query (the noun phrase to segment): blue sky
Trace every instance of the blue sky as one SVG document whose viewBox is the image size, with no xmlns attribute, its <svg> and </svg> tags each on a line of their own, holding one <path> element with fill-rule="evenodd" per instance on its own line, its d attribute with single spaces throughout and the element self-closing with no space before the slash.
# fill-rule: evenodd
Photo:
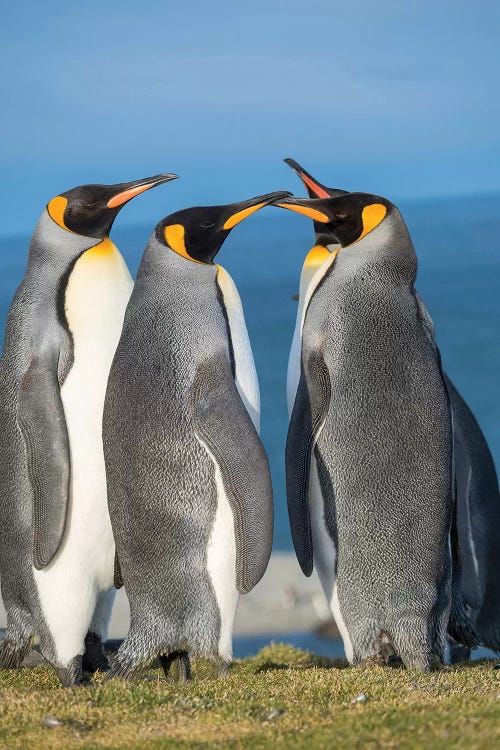
<svg viewBox="0 0 500 750">
<path fill-rule="evenodd" d="M 280 159 L 292 155 L 329 184 L 379 193 L 395 199 L 500 190 L 499 4 L 493 1 L 429 0 L 409 4 L 395 0 L 301 0 L 256 0 L 246 3 L 224 0 L 172 2 L 168 0 L 87 0 L 83 3 L 27 0 L 17 3 L 0 0 L 1 191 L 0 233 L 30 232 L 42 207 L 52 195 L 85 182 L 116 182 L 165 171 L 176 171 L 183 179 L 136 200 L 123 213 L 123 224 L 155 220 L 181 206 L 237 200 L 274 189 L 297 189 L 297 182 Z"/>
</svg>

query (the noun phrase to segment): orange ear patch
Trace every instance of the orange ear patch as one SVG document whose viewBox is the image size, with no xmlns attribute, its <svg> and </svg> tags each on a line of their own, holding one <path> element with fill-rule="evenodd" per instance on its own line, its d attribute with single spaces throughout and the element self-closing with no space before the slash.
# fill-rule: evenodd
<svg viewBox="0 0 500 750">
<path fill-rule="evenodd" d="M 359 240 L 363 238 L 367 234 L 380 224 L 387 214 L 387 208 L 383 204 L 375 203 L 376 204 L 371 204 L 365 207 L 362 212 L 362 219 L 363 229 L 358 239 Z"/>
<path fill-rule="evenodd" d="M 173 251 L 185 258 L 193 262 L 199 263 L 201 262 L 191 257 L 187 251 L 185 244 L 185 229 L 183 225 L 179 224 L 174 224 L 168 225 L 164 228 L 164 235 L 166 243 Z"/>
<path fill-rule="evenodd" d="M 68 203 L 67 198 L 61 196 L 57 196 L 50 201 L 47 206 L 47 209 L 50 216 L 55 223 L 67 231 L 71 231 L 66 226 L 64 222 L 64 213 L 66 209 Z"/>
</svg>

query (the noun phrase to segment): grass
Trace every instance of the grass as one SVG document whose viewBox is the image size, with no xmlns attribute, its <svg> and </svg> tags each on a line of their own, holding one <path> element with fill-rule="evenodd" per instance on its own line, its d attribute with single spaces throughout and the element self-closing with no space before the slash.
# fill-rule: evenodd
<svg viewBox="0 0 500 750">
<path fill-rule="evenodd" d="M 194 663 L 194 682 L 180 685 L 164 681 L 156 669 L 148 672 L 155 680 L 126 683 L 119 681 L 102 685 L 98 676 L 94 687 L 62 690 L 49 667 L 0 672 L 0 748 L 26 750 L 96 750 L 101 748 L 135 750 L 161 750 L 169 748 L 242 748 L 249 750 L 272 748 L 346 748 L 414 750 L 463 748 L 487 750 L 500 746 L 500 670 L 493 670 L 493 661 L 478 662 L 425 675 L 403 669 L 347 667 L 345 661 L 324 659 L 285 645 L 270 645 L 254 657 L 236 662 L 230 677 L 216 680 L 211 664 Z M 46 717 L 57 718 L 62 724 L 51 728 L 45 726 Z M 363 703 L 355 700 L 362 692 L 367 697 Z"/>
</svg>

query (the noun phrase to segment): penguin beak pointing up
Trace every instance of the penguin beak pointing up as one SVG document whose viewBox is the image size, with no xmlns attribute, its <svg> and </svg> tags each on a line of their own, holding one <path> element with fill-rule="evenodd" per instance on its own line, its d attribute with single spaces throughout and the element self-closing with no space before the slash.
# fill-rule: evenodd
<svg viewBox="0 0 500 750">
<path fill-rule="evenodd" d="M 107 208 L 116 208 L 120 207 L 133 198 L 141 193 L 146 191 L 152 188 L 178 178 L 176 174 L 166 173 L 120 185 L 116 187 L 121 189 L 107 201 Z"/>
<path fill-rule="evenodd" d="M 291 158 L 285 158 L 284 161 L 298 176 L 302 181 L 308 190 L 310 197 L 326 198 L 331 197 L 327 188 L 317 181 L 304 169 L 298 164 L 298 162 Z"/>
</svg>

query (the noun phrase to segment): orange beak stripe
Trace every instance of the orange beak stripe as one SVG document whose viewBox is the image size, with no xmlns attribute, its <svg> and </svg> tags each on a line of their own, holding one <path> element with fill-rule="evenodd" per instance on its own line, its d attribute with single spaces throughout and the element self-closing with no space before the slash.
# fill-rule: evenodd
<svg viewBox="0 0 500 750">
<path fill-rule="evenodd" d="M 306 216 L 316 221 L 323 223 L 328 223 L 330 220 L 328 216 L 322 212 L 310 207 L 292 204 L 278 203 L 274 205 L 287 209 L 294 211 L 298 213 Z"/>
<path fill-rule="evenodd" d="M 153 187 L 156 183 L 147 183 L 142 185 L 130 188 L 114 196 L 108 201 L 107 206 L 109 208 L 113 208 L 121 206 L 125 203 L 141 193 Z"/>
<path fill-rule="evenodd" d="M 223 230 L 227 230 L 231 229 L 250 215 L 262 208 L 267 203 L 263 202 L 253 206 L 243 209 L 237 212 L 227 219 L 223 226 Z"/>
<path fill-rule="evenodd" d="M 326 198 L 330 197 L 327 191 L 325 190 L 316 183 L 307 175 L 299 171 L 299 175 L 302 181 L 320 198 Z"/>
</svg>

